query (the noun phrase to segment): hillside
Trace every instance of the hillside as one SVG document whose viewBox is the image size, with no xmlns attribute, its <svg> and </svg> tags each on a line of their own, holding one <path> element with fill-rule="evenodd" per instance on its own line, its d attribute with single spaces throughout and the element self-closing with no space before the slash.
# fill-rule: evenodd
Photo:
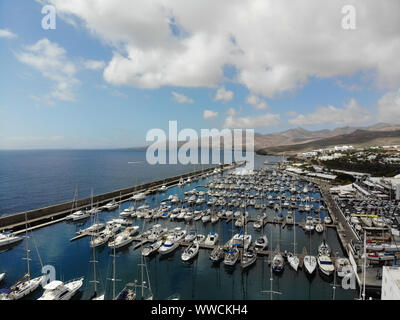
<svg viewBox="0 0 400 320">
<path fill-rule="evenodd" d="M 379 145 L 396 143 L 397 140 L 400 144 L 400 130 L 377 131 L 362 130 L 358 129 L 350 134 L 344 134 L 327 138 L 320 139 L 309 142 L 303 143 L 268 147 L 259 149 L 256 153 L 267 155 L 280 155 L 282 154 L 291 155 L 312 150 L 332 147 L 340 145 L 366 146 L 371 145 L 376 145 L 379 140 Z"/>
</svg>

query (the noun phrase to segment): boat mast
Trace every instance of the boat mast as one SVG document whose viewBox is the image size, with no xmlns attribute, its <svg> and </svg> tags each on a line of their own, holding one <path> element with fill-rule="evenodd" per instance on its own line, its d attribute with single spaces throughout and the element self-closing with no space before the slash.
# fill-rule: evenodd
<svg viewBox="0 0 400 320">
<path fill-rule="evenodd" d="M 93 264 L 93 271 L 94 277 L 93 275 L 94 291 L 94 295 L 96 298 L 97 294 L 97 284 L 98 282 L 96 278 L 96 263 L 97 263 L 96 259 L 95 250 L 96 250 L 94 245 L 92 249 L 93 260 L 91 261 Z M 94 239 L 93 235 L 92 237 L 92 241 Z"/>
<path fill-rule="evenodd" d="M 29 279 L 30 277 L 30 266 L 29 247 L 28 238 L 29 240 L 28 232 L 27 217 L 27 213 L 25 213 L 25 219 L 26 237 L 26 251 L 27 269 L 27 273 Z"/>
<path fill-rule="evenodd" d="M 294 228 L 294 247 L 293 254 L 295 257 L 296 252 L 295 254 L 296 248 L 296 228 L 295 211 L 293 214 L 293 219 L 294 225 L 293 230 Z"/>
<path fill-rule="evenodd" d="M 366 278 L 366 232 L 364 229 L 364 249 L 363 247 L 364 255 L 363 272 L 363 291 L 362 295 L 364 301 L 366 298 L 365 292 L 366 288 L 365 284 Z"/>
</svg>

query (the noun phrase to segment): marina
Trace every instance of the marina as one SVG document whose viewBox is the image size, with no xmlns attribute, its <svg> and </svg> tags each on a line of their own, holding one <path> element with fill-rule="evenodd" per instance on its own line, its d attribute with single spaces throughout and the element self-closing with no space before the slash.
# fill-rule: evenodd
<svg viewBox="0 0 400 320">
<path fill-rule="evenodd" d="M 333 277 L 313 270 L 310 276 L 304 265 L 305 257 L 316 256 L 320 242 L 326 239 L 332 248 L 331 263 L 335 264 L 338 258 L 348 255 L 345 246 L 338 236 L 339 220 L 323 197 L 318 184 L 288 174 L 274 165 L 249 172 L 235 164 L 220 171 L 211 168 L 209 176 L 202 173 L 197 182 L 181 183 L 181 179 L 164 190 L 165 180 L 161 180 L 138 201 L 127 199 L 115 202 L 111 210 L 100 212 L 76 222 L 65 220 L 65 217 L 31 227 L 28 221 L 26 230 L 22 228 L 14 233 L 18 235 L 28 231 L 35 239 L 37 234 L 44 240 L 50 229 L 63 230 L 63 241 L 57 236 L 57 245 L 77 247 L 81 255 L 90 250 L 89 242 L 111 230 L 115 229 L 96 249 L 99 261 L 97 268 L 108 274 L 113 249 L 106 249 L 106 244 L 123 232 L 124 228 L 135 227 L 139 232 L 135 235 L 127 235 L 126 244 L 116 251 L 120 277 L 132 279 L 132 267 L 142 264 L 136 259 L 143 259 L 141 251 L 154 243 L 168 243 L 172 245 L 167 254 L 151 253 L 145 259 L 154 296 L 158 299 L 165 299 L 174 294 L 179 294 L 182 299 L 207 298 L 197 282 L 191 286 L 193 293 L 188 295 L 187 288 L 165 287 L 164 282 L 170 283 L 171 279 L 165 279 L 160 283 L 160 272 L 169 274 L 180 284 L 188 275 L 178 279 L 170 274 L 170 266 L 180 264 L 183 272 L 195 272 L 191 277 L 208 277 L 218 270 L 219 281 L 224 281 L 224 288 L 228 283 L 232 285 L 244 276 L 253 280 L 250 286 L 244 283 L 239 286 L 244 290 L 241 295 L 232 287 L 231 295 L 221 294 L 230 299 L 264 299 L 262 292 L 268 288 L 268 274 L 273 265 L 273 257 L 279 254 L 284 260 L 283 270 L 275 274 L 275 285 L 284 283 L 297 274 L 298 281 L 308 283 L 317 281 L 323 284 L 326 299 L 331 299 Z M 93 273 L 82 272 L 79 264 L 68 268 L 62 267 L 62 274 L 68 278 L 84 277 L 83 286 L 72 299 L 83 299 L 91 295 Z M 232 248 L 237 248 L 237 260 L 228 266 L 221 260 L 215 264 L 210 260 L 210 254 L 218 249 L 226 254 Z M 339 290 L 336 298 L 358 296 L 357 290 Z M 103 276 L 101 285 L 106 299 L 110 299 L 110 283 Z M 308 217 L 321 226 L 321 230 L 311 232 L 307 230 Z M 268 245 L 253 252 L 259 239 L 264 233 Z M 157 225 L 167 230 L 148 240 Z M 85 231 L 95 227 L 97 221 L 98 226 L 107 224 L 106 229 L 95 231 Z M 296 270 L 290 270 L 293 256 L 297 257 Z M 217 235 L 216 242 L 209 242 L 208 236 L 212 233 Z M 243 235 L 249 235 L 249 241 L 243 248 Z M 187 241 L 185 236 L 191 232 L 195 235 L 191 241 Z M 1 254 L 6 255 L 18 250 L 18 246 Z M 86 209 L 77 206 L 74 212 Z M 288 298 L 289 291 L 280 298 Z M 40 261 L 48 260 L 42 256 Z M 309 294 L 313 294 L 310 286 Z M 110 203 L 108 198 L 104 203 Z"/>
</svg>

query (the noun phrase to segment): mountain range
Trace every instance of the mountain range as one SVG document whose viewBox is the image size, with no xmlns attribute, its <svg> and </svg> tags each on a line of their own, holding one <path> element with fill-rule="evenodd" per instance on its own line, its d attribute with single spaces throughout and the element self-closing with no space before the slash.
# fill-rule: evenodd
<svg viewBox="0 0 400 320">
<path fill-rule="evenodd" d="M 255 134 L 255 144 L 254 148 L 256 152 L 260 154 L 279 155 L 283 154 L 292 155 L 301 152 L 310 151 L 314 149 L 333 147 L 339 145 L 350 144 L 354 146 L 380 145 L 400 143 L 400 125 L 381 123 L 364 127 L 351 127 L 349 126 L 337 128 L 333 130 L 326 130 L 310 131 L 299 127 L 278 133 L 266 134 Z"/>
</svg>

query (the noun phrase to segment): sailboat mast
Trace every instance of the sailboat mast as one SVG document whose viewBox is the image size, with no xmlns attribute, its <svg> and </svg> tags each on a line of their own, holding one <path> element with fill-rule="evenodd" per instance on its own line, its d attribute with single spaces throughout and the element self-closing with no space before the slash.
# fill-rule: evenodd
<svg viewBox="0 0 400 320">
<path fill-rule="evenodd" d="M 295 256 L 296 250 L 296 228 L 295 211 L 293 214 L 293 219 L 294 225 L 293 230 L 294 228 L 294 248 L 293 253 Z"/>
<path fill-rule="evenodd" d="M 93 246 L 93 265 L 94 281 L 93 279 L 94 285 L 94 293 L 96 296 L 97 292 L 97 287 L 96 270 L 96 263 L 97 263 L 96 259 L 95 250 L 95 246 Z"/>
<path fill-rule="evenodd" d="M 362 292 L 363 300 L 367 299 L 366 298 L 365 292 L 366 288 L 365 284 L 366 278 L 366 232 L 364 229 L 364 249 L 363 247 L 364 254 L 363 271 L 363 294 Z"/>
<path fill-rule="evenodd" d="M 30 266 L 29 247 L 28 238 L 29 240 L 28 232 L 27 217 L 27 213 L 25 213 L 25 218 L 26 236 L 26 251 L 27 269 L 27 274 L 30 278 Z"/>
<path fill-rule="evenodd" d="M 115 249 L 116 247 L 114 243 L 113 256 L 113 300 L 115 300 L 116 294 L 116 287 L 115 283 L 116 281 L 116 269 L 115 265 L 116 253 Z"/>
<path fill-rule="evenodd" d="M 141 296 L 143 300 L 144 298 L 144 281 L 143 276 L 144 274 L 143 265 L 144 267 L 143 263 L 144 263 L 143 259 L 143 255 L 141 255 L 141 263 L 142 261 L 141 266 Z"/>
</svg>

